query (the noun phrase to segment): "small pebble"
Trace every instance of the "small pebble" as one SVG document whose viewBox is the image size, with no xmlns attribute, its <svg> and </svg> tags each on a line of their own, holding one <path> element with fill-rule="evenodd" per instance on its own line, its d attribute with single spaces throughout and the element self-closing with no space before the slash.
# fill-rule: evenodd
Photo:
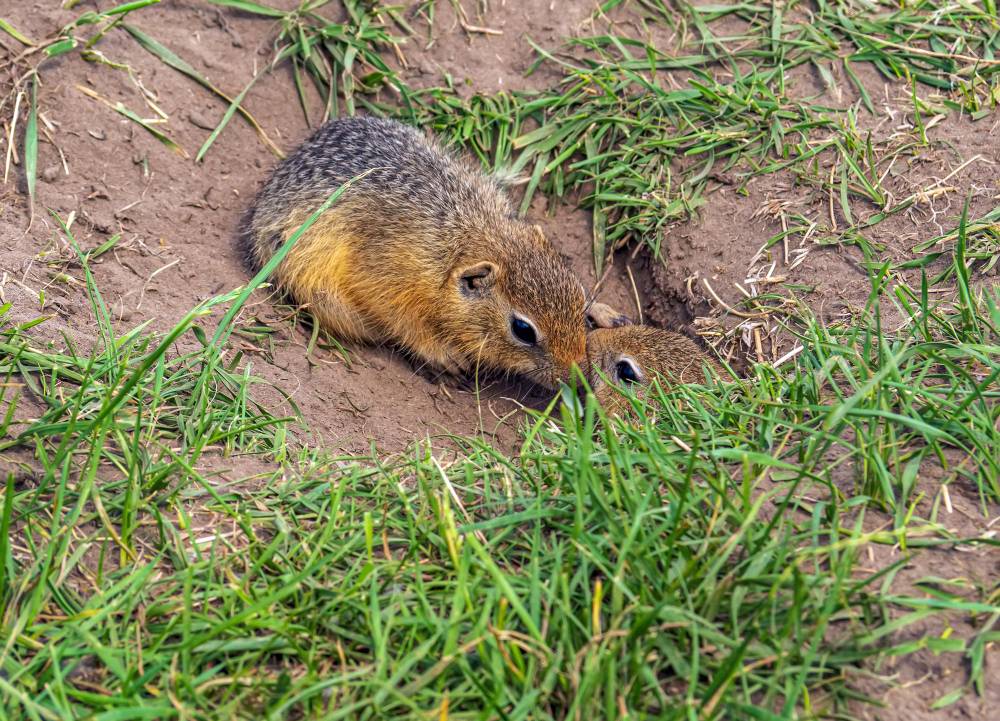
<svg viewBox="0 0 1000 721">
<path fill-rule="evenodd" d="M 41 175 L 42 180 L 48 183 L 54 182 L 59 176 L 61 168 L 57 163 L 46 167 L 42 170 Z"/>
<path fill-rule="evenodd" d="M 214 130 L 217 124 L 213 122 L 197 111 L 193 111 L 188 114 L 188 120 L 197 127 L 207 130 Z"/>
</svg>

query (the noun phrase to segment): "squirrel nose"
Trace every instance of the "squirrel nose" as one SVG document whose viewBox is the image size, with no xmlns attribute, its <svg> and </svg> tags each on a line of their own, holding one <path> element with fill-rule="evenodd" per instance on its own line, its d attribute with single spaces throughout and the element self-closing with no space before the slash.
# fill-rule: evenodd
<svg viewBox="0 0 1000 721">
<path fill-rule="evenodd" d="M 575 380 L 577 375 L 581 372 L 581 367 L 580 363 L 583 359 L 575 359 L 565 360 L 559 364 L 558 372 L 559 376 L 558 380 L 565 382 L 571 382 Z"/>
<path fill-rule="evenodd" d="M 556 384 L 560 381 L 565 382 L 571 382 L 586 366 L 586 350 L 585 339 L 581 338 L 578 344 L 575 338 L 568 343 L 569 339 L 565 339 L 560 348 L 553 349 L 552 356 L 554 361 L 552 370 Z"/>
</svg>

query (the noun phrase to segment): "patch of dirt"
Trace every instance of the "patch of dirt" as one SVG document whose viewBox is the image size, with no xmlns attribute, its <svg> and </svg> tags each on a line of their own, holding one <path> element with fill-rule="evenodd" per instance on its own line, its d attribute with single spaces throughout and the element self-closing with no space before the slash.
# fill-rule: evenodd
<svg viewBox="0 0 1000 721">
<path fill-rule="evenodd" d="M 961 653 L 923 648 L 902 657 L 892 656 L 850 680 L 853 688 L 881 701 L 883 705 L 857 704 L 852 710 L 867 721 L 931 721 L 935 719 L 988 719 L 1000 703 L 1000 669 L 995 658 L 995 644 L 987 644 L 982 696 L 970 692 L 942 708 L 931 708 L 948 694 L 969 684 L 969 660 Z M 996 593 L 996 584 L 1000 574 L 1000 557 L 995 546 L 984 544 L 941 545 L 907 550 L 896 544 L 870 544 L 858 570 L 869 573 L 903 562 L 892 578 L 890 593 L 915 597 L 933 598 L 929 591 L 949 594 L 966 602 L 981 603 Z M 976 503 L 963 495 L 952 493 L 946 503 L 940 501 L 940 485 L 935 481 L 923 481 L 917 486 L 926 496 L 918 506 L 918 515 L 936 520 L 957 538 L 990 538 L 1000 519 L 985 519 Z M 979 614 L 975 627 L 967 613 L 937 613 L 908 625 L 883 641 L 888 645 L 902 645 L 926 638 L 971 640 L 989 619 L 987 614 Z M 889 528 L 885 518 L 875 514 L 866 517 L 866 532 Z M 891 610 L 894 620 L 917 609 Z"/>
<path fill-rule="evenodd" d="M 654 290 L 649 296 L 649 316 L 662 326 L 677 322 L 679 314 L 732 360 L 776 361 L 797 343 L 779 327 L 782 314 L 749 318 L 730 312 L 748 297 L 776 294 L 788 299 L 789 304 L 804 303 L 824 322 L 845 321 L 862 311 L 872 288 L 861 247 L 842 232 L 851 225 L 842 208 L 838 190 L 818 187 L 814 178 L 801 178 L 789 169 L 739 182 L 737 170 L 713 184 L 696 218 L 668 229 L 663 239 L 660 262 L 650 263 Z M 871 93 L 879 118 L 859 110 L 858 126 L 863 138 L 869 131 L 889 209 L 915 196 L 913 205 L 862 232 L 873 251 L 873 261 L 896 264 L 919 257 L 913 247 L 956 228 L 967 198 L 969 222 L 989 212 L 1000 202 L 1000 117 L 991 116 L 976 122 L 962 115 L 920 119 L 927 127 L 927 145 L 916 145 L 912 134 L 915 122 L 909 86 L 887 83 L 871 69 L 859 71 Z M 858 101 L 858 97 L 834 96 L 815 78 L 798 72 L 789 83 L 803 95 L 830 107 L 845 107 Z M 867 220 L 884 210 L 871 202 L 852 197 L 850 204 L 855 222 Z M 819 155 L 823 179 L 832 171 L 838 185 L 843 161 L 830 152 Z M 931 279 L 951 263 L 952 244 L 930 249 L 945 252 L 926 268 Z M 881 306 L 885 327 L 893 330 L 906 321 L 887 302 Z M 893 270 L 894 277 L 919 289 L 920 269 Z M 813 227 L 765 248 L 768 240 L 803 222 Z M 998 267 L 987 276 L 973 271 L 973 282 L 997 284 Z"/>
<path fill-rule="evenodd" d="M 45 65 L 39 100 L 53 142 L 40 142 L 37 212 L 29 231 L 25 199 L 8 185 L 3 200 L 0 273 L 6 273 L 5 298 L 14 302 L 13 317 L 23 320 L 47 311 L 57 316 L 41 327 L 52 338 L 65 331 L 84 348 L 97 336 L 96 324 L 82 294 L 80 267 L 66 264 L 75 256 L 45 208 L 65 219 L 75 213 L 74 234 L 85 251 L 97 247 L 115 233 L 122 237 L 115 249 L 94 262 L 95 277 L 121 331 L 147 321 L 160 331 L 170 327 L 198 302 L 245 283 L 248 275 L 234 243 L 241 217 L 275 160 L 247 124 L 235 117 L 200 164 L 171 152 L 152 136 L 84 93 L 84 88 L 146 115 L 150 114 L 128 73 L 90 64 L 72 54 Z M 480 432 L 501 442 L 513 441 L 520 404 L 543 408 L 550 396 L 525 383 L 487 379 L 479 390 L 419 372 L 405 357 L 387 348 L 350 347 L 350 366 L 337 354 L 319 350 L 306 360 L 307 334 L 290 331 L 263 296 L 250 311 L 269 319 L 281 338 L 267 362 L 254 362 L 255 373 L 291 394 L 309 425 L 330 447 L 365 453 L 374 441 L 382 450 L 397 451 L 430 434 Z M 172 3 L 146 9 L 129 20 L 177 53 L 218 86 L 235 94 L 268 58 L 271 22 L 239 12 L 218 13 L 193 3 Z M 112 32 L 99 44 L 108 60 L 127 64 L 169 117 L 168 133 L 191 156 L 226 110 L 223 103 L 140 48 L 126 33 Z M 478 60 L 462 57 L 461 64 L 520 78 L 526 30 L 548 29 L 534 37 L 566 31 L 576 20 L 539 2 L 539 16 L 504 14 L 503 36 L 468 33 L 448 18 L 449 4 L 439 7 L 437 41 L 428 49 L 412 53 L 415 65 L 453 62 L 462 48 Z M 263 76 L 248 97 L 246 105 L 279 147 L 289 151 L 310 132 L 299 109 L 289 103 L 290 77 L 280 71 Z M 587 285 L 594 287 L 589 213 L 564 205 L 549 209 L 541 199 L 532 214 Z M 78 15 L 46 3 L 14 12 L 10 20 L 30 36 L 43 37 Z M 605 280 L 600 299 L 623 308 L 634 304 L 630 284 L 620 275 Z M 44 293 L 45 309 L 39 309 L 38 294 Z"/>
</svg>

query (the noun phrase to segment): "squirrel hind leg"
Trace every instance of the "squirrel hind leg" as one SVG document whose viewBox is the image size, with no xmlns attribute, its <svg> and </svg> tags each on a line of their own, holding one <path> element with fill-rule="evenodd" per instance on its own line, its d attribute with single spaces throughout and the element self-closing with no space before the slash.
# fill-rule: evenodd
<svg viewBox="0 0 1000 721">
<path fill-rule="evenodd" d="M 367 343 L 376 343 L 383 340 L 382 335 L 374 331 L 370 323 L 366 323 L 364 318 L 353 305 L 343 300 L 336 294 L 329 291 L 322 291 L 309 294 L 311 297 L 301 299 L 322 327 L 338 339 L 356 341 Z"/>
</svg>

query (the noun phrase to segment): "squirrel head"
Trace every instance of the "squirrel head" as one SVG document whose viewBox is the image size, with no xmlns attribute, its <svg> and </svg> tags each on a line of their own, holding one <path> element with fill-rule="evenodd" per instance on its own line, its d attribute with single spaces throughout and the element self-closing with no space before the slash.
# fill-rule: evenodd
<svg viewBox="0 0 1000 721">
<path fill-rule="evenodd" d="M 632 392 L 641 397 L 654 379 L 659 377 L 661 385 L 665 389 L 675 383 L 702 383 L 706 380 L 702 367 L 707 364 L 721 374 L 721 367 L 698 347 L 691 339 L 677 333 L 643 325 L 627 325 L 620 327 L 594 329 L 587 334 L 587 367 L 584 369 L 589 383 L 598 401 L 611 415 L 627 412 L 630 406 L 621 390 Z"/>
<path fill-rule="evenodd" d="M 452 319 L 468 366 L 498 369 L 518 374 L 547 387 L 555 388 L 560 380 L 568 380 L 573 365 L 581 363 L 585 356 L 584 292 L 582 286 L 544 237 L 540 228 L 507 218 L 500 228 L 490 228 L 488 244 L 468 243 L 469 251 L 455 263 L 449 280 L 458 299 L 459 317 Z"/>
</svg>

